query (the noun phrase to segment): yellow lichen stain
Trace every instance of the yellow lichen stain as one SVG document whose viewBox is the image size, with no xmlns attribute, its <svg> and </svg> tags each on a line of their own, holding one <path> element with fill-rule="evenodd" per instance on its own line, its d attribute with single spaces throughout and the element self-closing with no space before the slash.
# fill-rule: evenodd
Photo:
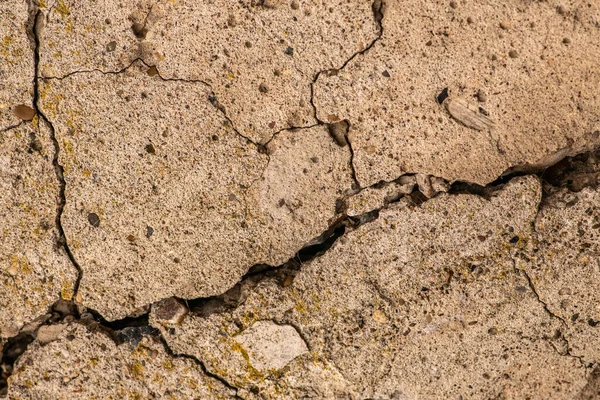
<svg viewBox="0 0 600 400">
<path fill-rule="evenodd" d="M 89 178 L 91 175 L 91 171 L 88 169 L 84 169 L 83 171 L 83 175 L 87 178 Z"/>
<path fill-rule="evenodd" d="M 134 362 L 128 366 L 129 371 L 135 376 L 133 377 L 141 378 L 145 377 L 144 376 L 144 368 L 142 364 L 138 362 Z"/>
<path fill-rule="evenodd" d="M 2 53 L 6 58 L 8 55 L 8 50 L 12 43 L 14 39 L 11 36 L 7 35 L 3 37 L 2 44 Z"/>
<path fill-rule="evenodd" d="M 69 142 L 65 140 L 63 142 L 64 149 L 67 154 L 71 154 L 72 153 L 74 149 L 72 143 Z"/>
<path fill-rule="evenodd" d="M 72 282 L 68 281 L 67 281 L 62 284 L 61 291 L 61 298 L 65 300 L 72 300 L 74 292 Z"/>
<path fill-rule="evenodd" d="M 167 370 L 173 370 L 175 367 L 171 360 L 167 359 L 168 360 L 163 361 L 161 365 L 162 365 L 163 368 Z"/>
<path fill-rule="evenodd" d="M 264 380 L 264 375 L 259 371 L 251 364 L 250 357 L 246 349 L 244 349 L 242 345 L 234 341 L 231 347 L 232 350 L 241 354 L 245 361 L 246 362 L 246 366 L 248 370 L 248 378 L 252 381 Z"/>
<path fill-rule="evenodd" d="M 294 309 L 300 313 L 305 314 L 308 312 L 306 305 L 306 304 L 301 298 L 294 307 Z"/>
<path fill-rule="evenodd" d="M 33 270 L 30 264 L 28 259 L 24 256 L 21 257 L 16 254 L 12 254 L 11 259 L 10 265 L 6 270 L 10 275 L 15 276 L 20 273 L 21 274 L 26 275 L 30 274 Z"/>
<path fill-rule="evenodd" d="M 56 7 L 56 11 L 60 14 L 62 18 L 65 18 L 70 15 L 70 11 L 69 9 L 63 0 L 59 0 Z"/>
</svg>

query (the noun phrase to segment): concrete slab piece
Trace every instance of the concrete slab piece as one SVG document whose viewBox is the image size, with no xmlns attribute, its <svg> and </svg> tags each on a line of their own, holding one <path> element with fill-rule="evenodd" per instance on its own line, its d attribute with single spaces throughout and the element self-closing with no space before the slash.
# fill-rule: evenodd
<svg viewBox="0 0 600 400">
<path fill-rule="evenodd" d="M 336 202 L 352 184 L 349 150 L 336 145 L 324 127 L 282 132 L 268 145 L 268 154 L 236 132 L 225 117 L 210 102 L 211 91 L 202 83 L 163 80 L 157 75 L 149 76 L 145 64 L 138 63 L 120 74 L 89 73 L 72 75 L 64 79 L 45 80 L 41 88 L 42 108 L 54 125 L 61 150 L 59 160 L 64 169 L 67 200 L 63 217 L 63 226 L 73 254 L 83 270 L 80 293 L 84 304 L 101 312 L 106 319 L 120 319 L 137 308 L 171 296 L 194 298 L 219 294 L 232 287 L 251 266 L 262 263 L 278 265 L 286 261 L 305 245 L 326 230 L 336 217 Z"/>
<path fill-rule="evenodd" d="M 34 67 L 34 48 L 33 39 L 28 36 L 28 27 L 30 23 L 29 8 L 27 2 L 10 0 L 0 2 L 0 132 L 23 121 L 16 109 L 19 106 L 31 107 L 33 95 Z"/>
<path fill-rule="evenodd" d="M 59 181 L 53 165 L 55 150 L 48 127 L 37 119 L 32 123 L 24 123 L 19 126 L 0 133 L 0 320 L 0 338 L 13 337 L 25 323 L 46 312 L 49 306 L 61 296 L 71 300 L 78 271 L 70 262 L 59 242 L 60 236 L 56 220 L 60 193 Z"/>
<path fill-rule="evenodd" d="M 369 50 L 350 61 L 342 70 L 321 74 L 315 85 L 314 98 L 318 118 L 326 122 L 348 120 L 350 124 L 349 137 L 355 152 L 354 162 L 358 179 L 363 186 L 373 185 L 381 180 L 390 181 L 406 173 L 425 173 L 451 181 L 461 180 L 484 185 L 494 180 L 508 168 L 516 165 L 533 164 L 562 150 L 567 154 L 585 146 L 598 144 L 600 105 L 596 91 L 600 78 L 597 60 L 600 55 L 599 4 L 587 1 L 509 2 L 481 1 L 445 1 L 391 0 L 384 2 L 383 35 Z"/>
<path fill-rule="evenodd" d="M 533 239 L 532 226 L 540 200 L 542 186 L 534 177 L 512 180 L 489 201 L 473 195 L 441 195 L 417 207 L 406 201 L 391 205 L 377 219 L 345 235 L 324 255 L 303 267 L 289 287 L 268 279 L 259 284 L 243 303 L 232 311 L 205 316 L 188 314 L 180 325 L 165 325 L 152 318 L 175 350 L 191 354 L 206 363 L 208 369 L 224 377 L 249 393 L 249 398 L 275 398 L 277 393 L 285 398 L 312 393 L 336 392 L 340 397 L 393 399 L 434 398 L 518 398 L 526 395 L 532 399 L 555 398 L 572 399 L 587 383 L 586 370 L 576 357 L 567 356 L 561 321 L 546 311 L 524 273 L 515 268 L 513 254 Z M 246 349 L 235 344 L 254 326 L 266 320 L 292 325 L 300 332 L 310 351 L 310 357 L 299 357 L 279 373 L 259 371 Z M 314 381 L 303 387 L 295 387 L 296 377 L 318 365 L 331 369 L 344 378 L 335 390 L 328 382 Z"/>
<path fill-rule="evenodd" d="M 99 331 L 89 331 L 83 325 L 71 324 L 60 333 L 57 340 L 45 345 L 36 341 L 31 344 L 15 365 L 15 371 L 9 381 L 9 399 L 67 398 L 74 399 L 105 398 L 199 398 L 222 399 L 234 398 L 235 392 L 216 380 L 205 375 L 199 366 L 189 359 L 183 358 L 175 358 L 166 353 L 161 343 L 156 343 L 149 337 L 144 337 L 138 345 L 133 347 L 126 344 L 118 346 L 105 334 Z"/>
</svg>

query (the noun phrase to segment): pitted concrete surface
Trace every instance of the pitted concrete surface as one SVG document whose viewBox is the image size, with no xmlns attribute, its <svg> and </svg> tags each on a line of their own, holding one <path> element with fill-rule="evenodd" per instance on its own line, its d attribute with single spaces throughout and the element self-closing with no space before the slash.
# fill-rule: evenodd
<svg viewBox="0 0 600 400">
<path fill-rule="evenodd" d="M 0 0 L 0 396 L 9 398 L 358 399 L 600 399 L 599 295 L 600 169 L 600 4 L 581 0 L 532 2 L 377 0 L 143 0 L 139 2 L 54 0 Z"/>
</svg>

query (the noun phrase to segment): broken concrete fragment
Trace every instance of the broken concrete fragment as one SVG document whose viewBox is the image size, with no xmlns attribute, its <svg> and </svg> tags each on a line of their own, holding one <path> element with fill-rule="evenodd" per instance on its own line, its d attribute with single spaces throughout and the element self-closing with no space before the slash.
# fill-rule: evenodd
<svg viewBox="0 0 600 400">
<path fill-rule="evenodd" d="M 286 128 L 306 126 L 316 123 L 311 102 L 311 84 L 316 73 L 322 70 L 339 67 L 355 53 L 365 48 L 377 36 L 377 28 L 369 2 L 355 0 L 344 2 L 333 7 L 325 3 L 305 3 L 295 12 L 282 2 L 273 7 L 255 7 L 251 1 L 236 2 L 220 0 L 203 3 L 185 0 L 132 3 L 100 3 L 89 1 L 60 0 L 62 7 L 50 6 L 41 9 L 48 21 L 41 31 L 41 71 L 43 75 L 61 77 L 78 70 L 95 70 L 109 71 L 122 70 L 138 57 L 156 67 L 163 77 L 207 82 L 239 132 L 257 142 L 266 143 L 274 133 Z M 90 29 L 94 32 L 94 40 L 89 44 Z M 60 51 L 55 50 L 60 42 Z"/>
<path fill-rule="evenodd" d="M 354 164 L 361 187 L 369 186 L 383 180 L 390 181 L 405 173 L 419 173 L 441 177 L 450 182 L 459 180 L 484 185 L 493 181 L 511 166 L 533 164 L 558 151 L 575 144 L 579 147 L 598 146 L 598 140 L 600 105 L 595 88 L 600 85 L 600 70 L 596 67 L 600 52 L 600 33 L 597 23 L 600 4 L 577 0 L 569 4 L 569 11 L 562 14 L 555 12 L 560 3 L 507 1 L 500 10 L 494 2 L 465 2 L 452 9 L 443 1 L 424 4 L 418 0 L 391 0 L 385 2 L 382 37 L 367 51 L 352 59 L 342 70 L 321 74 L 314 87 L 314 101 L 319 119 L 325 122 L 348 120 L 350 124 L 348 138 L 354 150 Z M 481 106 L 477 106 L 476 97 L 482 91 L 489 94 Z M 510 22 L 511 29 L 502 30 L 499 26 L 500 21 Z M 441 103 L 446 96 L 453 119 Z M 565 47 L 563 38 L 569 36 L 571 43 Z M 490 121 L 495 122 L 495 128 L 489 130 Z"/>
<path fill-rule="evenodd" d="M 65 324 L 58 324 L 54 325 L 44 325 L 39 328 L 37 332 L 36 340 L 40 345 L 44 345 L 58 339 L 58 338 L 63 329 L 64 330 L 67 325 Z"/>
<path fill-rule="evenodd" d="M 77 270 L 70 262 L 62 247 L 58 245 L 60 235 L 57 225 L 57 206 L 60 200 L 60 185 L 52 162 L 55 151 L 50 131 L 41 121 L 37 120 L 32 123 L 24 123 L 19 126 L 0 133 L 0 235 L 1 239 L 0 254 L 0 337 L 5 338 L 16 335 L 23 324 L 47 312 L 48 307 L 60 296 L 70 300 L 77 275 Z M 35 152 L 32 148 L 32 136 L 40 145 Z"/>
<path fill-rule="evenodd" d="M 176 324 L 180 323 L 183 318 L 187 313 L 188 309 L 175 298 L 168 298 L 157 302 L 152 305 L 152 310 L 153 314 L 158 321 L 163 324 Z"/>
<path fill-rule="evenodd" d="M 83 304 L 99 312 L 109 320 L 121 318 L 143 306 L 168 297 L 193 298 L 217 295 L 232 287 L 249 268 L 256 264 L 278 265 L 288 260 L 305 245 L 325 231 L 336 219 L 335 203 L 352 185 L 349 150 L 336 145 L 324 126 L 279 133 L 269 144 L 269 155 L 233 130 L 230 123 L 210 102 L 211 90 L 200 82 L 166 81 L 157 76 L 149 76 L 144 65 L 138 62 L 120 74 L 86 73 L 44 81 L 41 85 L 43 111 L 53 123 L 60 147 L 59 162 L 64 168 L 67 200 L 62 220 L 67 240 L 75 258 L 83 270 L 80 293 Z M 95 87 L 96 91 L 82 91 L 80 87 Z"/>
<path fill-rule="evenodd" d="M 118 346 L 104 333 L 97 331 L 91 331 L 79 324 L 69 324 L 58 336 L 58 340 L 44 345 L 37 340 L 32 343 L 16 363 L 14 372 L 9 381 L 8 399 L 63 398 L 165 398 L 171 396 L 175 398 L 233 398 L 234 392 L 215 379 L 206 376 L 198 365 L 188 358 L 174 358 L 166 353 L 161 343 L 157 343 L 149 337 L 144 337 L 137 346 L 122 345 Z"/>
<path fill-rule="evenodd" d="M 533 238 L 532 224 L 541 198 L 541 185 L 535 177 L 513 179 L 488 200 L 472 195 L 440 195 L 418 207 L 405 199 L 381 211 L 378 219 L 344 235 L 322 256 L 303 266 L 290 286 L 284 287 L 269 278 L 258 284 L 244 302 L 232 311 L 204 316 L 188 315 L 174 332 L 156 323 L 173 349 L 197 356 L 208 368 L 246 391 L 272 399 L 287 393 L 291 398 L 332 391 L 331 381 L 315 380 L 300 387 L 296 378 L 324 366 L 342 375 L 344 380 L 335 380 L 337 397 L 360 398 L 520 398 L 527 394 L 533 399 L 553 398 L 570 399 L 586 385 L 586 371 L 576 358 L 565 357 L 560 321 L 547 313 L 529 286 L 527 276 L 514 268 L 513 254 Z M 253 366 L 249 352 L 235 340 L 253 326 L 267 319 L 282 325 L 292 324 L 311 349 L 310 357 L 300 356 L 276 374 L 260 371 Z"/>
<path fill-rule="evenodd" d="M 36 113 L 34 109 L 31 107 L 24 105 L 18 105 L 13 108 L 13 114 L 18 118 L 24 121 L 32 121 Z"/>
<path fill-rule="evenodd" d="M 31 118 L 20 118 L 17 107 L 28 106 L 32 105 L 34 73 L 34 57 L 33 44 L 28 35 L 29 18 L 27 2 L 12 0 L 0 2 L 0 132 L 19 123 L 24 119 L 31 120 Z"/>
<path fill-rule="evenodd" d="M 294 359 L 308 351 L 306 344 L 293 327 L 288 325 L 278 325 L 271 321 L 258 321 L 249 328 L 243 331 L 236 339 L 248 353 L 249 357 L 249 362 L 256 368 L 262 371 L 282 369 Z"/>
<path fill-rule="evenodd" d="M 459 98 L 453 98 L 445 100 L 444 105 L 452 117 L 459 122 L 467 127 L 480 131 L 493 129 L 495 125 L 493 121 L 485 115 L 480 112 L 474 105 L 468 103 L 465 99 Z"/>
<path fill-rule="evenodd" d="M 347 215 L 353 217 L 361 215 L 374 210 L 380 209 L 389 203 L 397 200 L 404 195 L 407 195 L 413 192 L 416 184 L 416 180 L 414 176 L 404 178 L 411 178 L 401 180 L 405 183 L 400 183 L 396 181 L 386 184 L 382 187 L 374 187 L 366 188 L 348 198 L 348 204 Z"/>
</svg>

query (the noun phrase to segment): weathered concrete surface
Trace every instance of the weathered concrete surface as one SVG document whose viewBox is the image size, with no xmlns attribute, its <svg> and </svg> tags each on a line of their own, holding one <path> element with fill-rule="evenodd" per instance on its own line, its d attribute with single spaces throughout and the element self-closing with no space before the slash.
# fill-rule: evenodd
<svg viewBox="0 0 600 400">
<path fill-rule="evenodd" d="M 3 0 L 0 4 L 0 132 L 21 122 L 22 118 L 15 114 L 15 107 L 22 105 L 31 107 L 33 95 L 34 67 L 34 56 L 32 40 L 28 36 L 27 29 L 29 18 L 27 1 Z"/>
<path fill-rule="evenodd" d="M 590 1 L 535 1 L 299 0 L 144 0 L 136 2 L 78 0 L 2 1 L 0 9 L 0 397 L 39 398 L 448 399 L 600 399 L 598 264 L 600 155 L 589 150 L 600 145 L 600 109 L 597 91 L 600 81 L 600 5 Z"/>
<path fill-rule="evenodd" d="M 327 2 L 300 2 L 297 7 L 286 1 L 270 1 L 266 4 L 256 5 L 261 2 L 220 0 L 207 2 L 187 1 L 151 1 L 123 3 L 61 0 L 42 8 L 47 22 L 41 32 L 41 72 L 43 76 L 64 76 L 74 71 L 98 69 L 104 71 L 122 70 L 137 57 L 158 68 L 163 77 L 203 81 L 210 85 L 235 126 L 245 136 L 264 143 L 276 132 L 291 127 L 307 126 L 316 122 L 311 104 L 311 84 L 316 73 L 322 70 L 340 67 L 353 54 L 363 49 L 377 37 L 378 28 L 369 2 L 354 0 L 332 5 Z"/>
<path fill-rule="evenodd" d="M 485 185 L 511 166 L 536 163 L 548 155 L 564 149 L 568 152 L 598 140 L 600 105 L 596 88 L 600 83 L 600 72 L 597 61 L 600 56 L 600 4 L 587 1 L 505 2 L 483 1 L 447 1 L 389 0 L 384 2 L 383 35 L 368 51 L 352 60 L 343 70 L 322 74 L 316 83 L 314 101 L 319 119 L 329 122 L 347 119 L 350 124 L 349 138 L 355 153 L 354 162 L 358 179 L 364 187 L 382 180 L 390 181 L 403 174 L 419 172 L 441 177 L 449 181 L 461 180 Z M 449 89 L 449 101 L 459 99 L 475 110 L 454 117 L 435 100 L 445 87 Z M 496 125 L 492 128 L 474 129 L 465 125 L 469 115 L 473 118 L 489 117 Z"/>
<path fill-rule="evenodd" d="M 205 84 L 165 80 L 147 74 L 147 67 L 139 62 L 121 74 L 88 73 L 44 81 L 41 88 L 42 108 L 55 127 L 61 151 L 59 161 L 64 168 L 67 202 L 62 220 L 66 236 L 76 260 L 84 271 L 80 293 L 84 304 L 99 311 L 108 319 L 122 318 L 137 308 L 173 295 L 188 298 L 216 295 L 230 289 L 251 266 L 262 263 L 278 265 L 290 258 L 303 246 L 326 230 L 336 216 L 336 202 L 352 184 L 349 149 L 337 146 L 324 127 L 282 132 L 268 145 L 267 154 L 234 131 L 221 112 L 209 102 L 210 92 Z M 92 92 L 83 88 L 99 88 Z"/>
<path fill-rule="evenodd" d="M 97 331 L 90 331 L 80 324 L 72 324 L 65 327 L 54 341 L 45 345 L 35 341 L 20 358 L 10 379 L 9 399 L 35 399 L 46 398 L 59 399 L 120 398 L 132 399 L 139 398 L 190 398 L 223 399 L 233 398 L 234 392 L 218 381 L 205 375 L 199 366 L 189 359 L 183 358 L 176 358 L 166 353 L 162 345 L 153 341 L 150 337 L 144 337 L 136 347 L 125 344 L 118 346 L 104 333 Z"/>
<path fill-rule="evenodd" d="M 46 312 L 48 306 L 61 297 L 71 299 L 78 271 L 69 261 L 62 247 L 58 243 L 60 235 L 56 225 L 57 207 L 59 200 L 59 184 L 52 162 L 55 152 L 50 132 L 46 125 L 36 119 L 33 123 L 24 123 L 19 126 L 0 133 L 0 323 L 0 339 L 16 335 L 23 324 Z"/>
<path fill-rule="evenodd" d="M 600 218 L 600 193 L 596 190 L 586 188 L 577 193 L 562 190 L 550 196 L 535 222 L 535 227 L 539 240 L 533 246 L 533 252 L 528 255 L 535 259 L 535 263 L 518 262 L 529 269 L 532 279 L 536 286 L 541 299 L 555 315 L 563 319 L 566 326 L 565 336 L 568 340 L 572 354 L 580 357 L 588 363 L 598 360 L 600 356 L 600 345 L 597 340 L 600 328 L 600 295 L 597 290 L 600 279 L 600 266 L 598 262 Z"/>
<path fill-rule="evenodd" d="M 248 397 L 289 398 L 316 393 L 318 397 L 331 393 L 352 398 L 449 398 L 461 395 L 465 398 L 573 398 L 586 384 L 586 370 L 577 358 L 568 355 L 562 335 L 560 320 L 547 312 L 530 286 L 526 275 L 515 267 L 513 254 L 533 238 L 532 224 L 536 216 L 541 194 L 540 184 L 534 178 L 515 179 L 489 201 L 472 195 L 443 195 L 416 207 L 405 201 L 393 205 L 381 213 L 378 219 L 346 235 L 320 258 L 303 267 L 289 287 L 281 287 L 275 279 L 261 282 L 240 306 L 230 313 L 188 315 L 180 325 L 158 324 L 174 351 L 193 354 L 205 363 L 207 368 L 246 390 Z M 238 340 L 265 320 L 271 320 L 282 326 L 291 324 L 301 333 L 310 351 L 283 368 L 274 368 L 266 373 L 255 366 L 249 350 Z M 298 386 L 296 378 L 324 368 L 334 370 L 342 380 L 328 381 L 315 380 Z"/>
</svg>

